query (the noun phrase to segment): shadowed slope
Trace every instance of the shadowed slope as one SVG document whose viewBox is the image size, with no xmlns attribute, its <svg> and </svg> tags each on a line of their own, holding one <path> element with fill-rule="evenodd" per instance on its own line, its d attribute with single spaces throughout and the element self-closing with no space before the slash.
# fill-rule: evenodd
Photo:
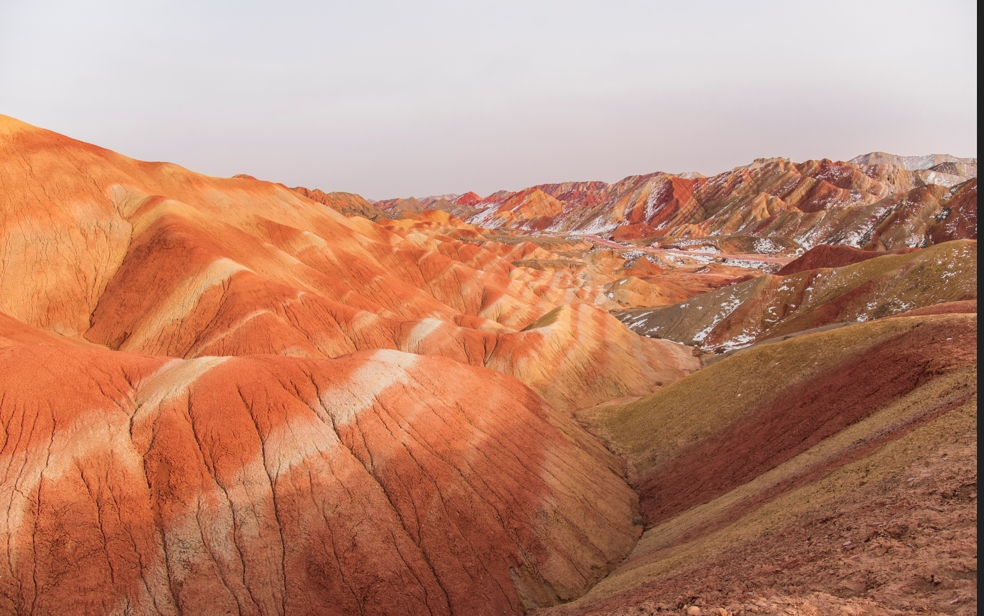
<svg viewBox="0 0 984 616">
<path fill-rule="evenodd" d="M 814 247 L 798 258 L 788 263 L 775 273 L 779 276 L 787 276 L 809 270 L 817 269 L 842 267 L 890 254 L 905 254 L 919 250 L 913 248 L 903 249 L 895 251 L 864 251 L 845 246 L 833 246 L 824 244 Z"/>
<path fill-rule="evenodd" d="M 65 337 L 30 326 L 17 320 L 4 313 L 0 313 L 0 347 L 19 345 L 35 345 L 72 346 L 86 348 L 100 348 L 97 346 L 78 339 Z"/>
<path fill-rule="evenodd" d="M 937 217 L 937 223 L 929 231 L 929 238 L 932 242 L 937 243 L 963 238 L 977 239 L 977 181 L 976 176 L 974 179 L 954 187 L 944 209 Z"/>
</svg>

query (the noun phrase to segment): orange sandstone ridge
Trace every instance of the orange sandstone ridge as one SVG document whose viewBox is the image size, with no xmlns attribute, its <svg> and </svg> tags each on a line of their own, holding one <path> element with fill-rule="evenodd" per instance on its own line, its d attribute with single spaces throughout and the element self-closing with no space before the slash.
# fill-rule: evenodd
<svg viewBox="0 0 984 616">
<path fill-rule="evenodd" d="M 499 191 L 479 201 L 468 200 L 473 213 L 462 209 L 458 212 L 469 222 L 493 229 L 521 232 L 590 233 L 625 242 L 727 236 L 780 237 L 808 249 L 820 244 L 843 245 L 859 249 L 880 250 L 922 246 L 954 239 L 976 239 L 976 210 L 977 160 L 949 156 L 903 157 L 874 152 L 848 161 L 814 160 L 798 163 L 779 158 L 765 159 L 710 177 L 693 174 L 656 173 L 627 177 L 611 185 L 603 182 L 574 182 L 538 185 L 517 192 Z"/>
<path fill-rule="evenodd" d="M 976 518 L 976 466 L 969 451 L 976 438 L 976 160 L 872 154 L 850 162 L 762 160 L 719 176 L 652 174 L 619 181 L 549 184 L 482 197 L 474 193 L 370 202 L 355 194 L 284 186 L 247 176 L 215 179 L 166 163 L 145 163 L 0 115 L 0 337 L 1 505 L 0 613 L 517 614 L 548 609 L 563 613 L 634 613 L 657 610 L 910 610 L 977 606 L 965 577 Z M 887 518 L 871 499 L 903 507 L 911 519 L 901 537 L 934 572 L 929 587 L 877 581 L 886 554 L 859 547 L 863 568 L 845 567 L 832 544 L 808 557 L 787 541 L 756 549 L 761 538 L 815 527 L 855 537 L 827 515 L 838 506 L 874 529 Z M 762 572 L 753 588 L 768 599 L 756 608 L 727 568 L 738 560 L 763 572 L 782 558 L 811 562 L 800 577 Z M 855 494 L 848 489 L 861 467 L 871 485 Z M 837 587 L 863 573 L 873 582 Z"/>
</svg>

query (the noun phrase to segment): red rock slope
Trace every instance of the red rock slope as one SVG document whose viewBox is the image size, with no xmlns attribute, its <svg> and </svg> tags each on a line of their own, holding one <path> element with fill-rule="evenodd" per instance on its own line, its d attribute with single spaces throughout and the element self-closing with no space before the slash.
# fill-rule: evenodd
<svg viewBox="0 0 984 616">
<path fill-rule="evenodd" d="M 811 249 L 801 256 L 784 266 L 775 273 L 779 276 L 787 276 L 805 271 L 826 268 L 842 267 L 890 254 L 905 254 L 913 252 L 919 249 L 910 248 L 893 251 L 868 251 L 855 249 L 847 246 L 835 246 L 823 244 Z"/>
<path fill-rule="evenodd" d="M 440 358 L 425 358 L 393 351 L 359 353 L 332 361 L 264 356 L 183 360 L 63 347 L 15 345 L 0 350 L 0 420 L 5 428 L 0 457 L 0 504 L 7 513 L 0 527 L 0 611 L 12 613 L 246 613 L 394 614 L 509 613 L 578 596 L 626 553 L 639 534 L 632 523 L 636 496 L 612 470 L 614 459 L 580 430 L 514 379 Z"/>
<path fill-rule="evenodd" d="M 0 526 L 0 613 L 514 613 L 575 598 L 604 576 L 631 548 L 639 535 L 637 498 L 620 473 L 622 464 L 570 419 L 569 412 L 616 396 L 648 394 L 700 367 L 688 349 L 635 335 L 602 309 L 613 305 L 598 282 L 514 266 L 513 261 L 558 258 L 535 244 L 498 244 L 446 216 L 385 226 L 341 213 L 282 186 L 247 178 L 210 178 L 169 164 L 141 162 L 0 116 L 0 423 L 0 505 L 8 512 Z"/>
<path fill-rule="evenodd" d="M 900 157 L 878 154 L 847 161 L 812 160 L 797 164 L 785 159 L 759 159 L 748 165 L 711 177 L 657 173 L 628 177 L 613 184 L 601 182 L 574 182 L 533 186 L 517 193 L 500 191 L 473 205 L 480 210 L 468 221 L 488 227 L 523 231 L 543 230 L 561 233 L 606 233 L 620 241 L 654 237 L 689 238 L 739 235 L 794 240 L 807 249 L 822 243 L 877 250 L 922 246 L 954 239 L 976 239 L 976 159 L 956 159 L 948 156 Z M 531 203 L 544 204 L 550 198 L 550 206 L 516 208 L 518 204 Z"/>
<path fill-rule="evenodd" d="M 469 364 L 494 366 L 517 376 L 568 409 L 587 393 L 582 404 L 596 404 L 609 388 L 639 396 L 652 390 L 654 381 L 668 382 L 698 367 L 695 361 L 675 346 L 638 337 L 588 306 L 574 309 L 564 331 L 553 327 L 551 343 L 573 350 L 612 337 L 624 339 L 624 353 L 584 355 L 586 361 L 563 363 L 559 381 L 578 385 L 566 392 L 509 362 L 489 360 L 502 335 L 535 340 L 518 332 L 561 304 L 575 302 L 611 306 L 603 288 L 570 278 L 548 282 L 517 276 L 516 258 L 552 255 L 532 245 L 508 246 L 486 241 L 461 241 L 444 234 L 441 227 L 386 228 L 359 218 L 347 218 L 284 187 L 247 178 L 225 179 L 202 176 L 173 165 L 141 162 L 9 119 L 0 122 L 0 148 L 7 163 L 0 171 L 4 185 L 2 230 L 7 250 L 0 257 L 0 311 L 40 329 L 130 352 L 181 357 L 268 353 L 319 358 L 335 357 L 359 350 L 389 348 L 453 356 Z M 601 390 L 585 392 L 580 383 L 597 382 Z M 596 381 L 599 374 L 609 374 L 615 382 Z M 447 326 L 420 325 L 433 318 Z"/>
</svg>

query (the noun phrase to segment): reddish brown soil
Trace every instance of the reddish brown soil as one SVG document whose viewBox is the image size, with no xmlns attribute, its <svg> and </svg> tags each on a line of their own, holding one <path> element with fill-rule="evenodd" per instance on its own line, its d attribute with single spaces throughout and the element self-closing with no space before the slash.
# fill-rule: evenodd
<svg viewBox="0 0 984 616">
<path fill-rule="evenodd" d="M 467 192 L 454 200 L 454 204 L 458 205 L 471 206 L 481 201 L 481 196 L 476 193 L 472 192 Z"/>
<path fill-rule="evenodd" d="M 929 230 L 929 239 L 935 243 L 957 239 L 977 239 L 977 177 L 967 182 L 955 188 L 952 198 L 947 202 L 945 210 L 939 215 L 938 223 Z"/>
<path fill-rule="evenodd" d="M 846 246 L 821 244 L 811 249 L 795 260 L 787 264 L 775 274 L 784 276 L 815 269 L 840 267 L 891 254 L 904 254 L 915 252 L 917 248 L 886 251 L 878 251 L 860 250 Z"/>
<path fill-rule="evenodd" d="M 976 434 L 955 435 L 951 444 L 884 481 L 862 487 L 795 520 L 785 528 L 728 549 L 693 566 L 590 603 L 542 610 L 543 616 L 630 616 L 664 613 L 687 614 L 687 606 L 697 606 L 702 614 L 814 614 L 977 614 L 977 475 Z"/>
<path fill-rule="evenodd" d="M 910 392 L 931 379 L 951 371 L 976 363 L 976 328 L 956 331 L 947 324 L 928 323 L 875 346 L 866 353 L 777 394 L 755 412 L 677 456 L 665 466 L 638 480 L 642 511 L 648 525 L 654 525 L 696 505 L 709 501 L 771 469 Z"/>
<path fill-rule="evenodd" d="M 964 301 L 947 302 L 933 306 L 929 306 L 910 311 L 892 318 L 915 316 L 921 316 L 941 314 L 977 313 L 977 300 L 966 300 Z"/>
</svg>

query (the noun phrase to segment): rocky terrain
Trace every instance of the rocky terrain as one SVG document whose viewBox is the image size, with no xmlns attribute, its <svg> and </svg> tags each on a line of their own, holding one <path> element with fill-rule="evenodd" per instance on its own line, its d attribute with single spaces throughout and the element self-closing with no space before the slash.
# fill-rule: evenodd
<svg viewBox="0 0 984 616">
<path fill-rule="evenodd" d="M 0 509 L 0 614 L 315 614 L 976 613 L 976 159 L 872 153 L 846 162 L 769 159 L 713 177 L 656 173 L 615 182 L 569 182 L 507 192 L 368 200 L 354 194 L 286 186 L 249 177 L 213 178 L 167 163 L 143 162 L 0 115 Z"/>
<path fill-rule="evenodd" d="M 976 241 L 958 240 L 924 249 L 898 254 L 858 251 L 843 247 L 818 247 L 789 263 L 775 275 L 765 275 L 697 296 L 690 300 L 666 308 L 618 312 L 618 316 L 634 331 L 720 352 L 768 339 L 831 325 L 854 323 L 901 314 L 942 303 L 976 300 Z M 826 262 L 847 264 L 830 268 Z"/>
<path fill-rule="evenodd" d="M 689 174 L 676 175 L 661 172 L 627 177 L 615 183 L 581 182 L 538 185 L 517 192 L 500 191 L 476 202 L 469 197 L 467 208 L 446 208 L 466 221 L 494 229 L 535 232 L 603 234 L 617 240 L 699 238 L 735 235 L 758 237 L 778 237 L 808 249 L 820 244 L 843 245 L 861 249 L 880 250 L 925 246 L 953 239 L 976 237 L 977 160 L 942 155 L 905 157 L 876 153 L 846 161 L 816 160 L 795 164 L 787 159 L 759 159 L 748 165 L 711 177 Z M 399 209 L 406 201 L 397 200 L 383 205 Z M 965 201 L 973 201 L 973 207 L 963 208 Z"/>
</svg>

